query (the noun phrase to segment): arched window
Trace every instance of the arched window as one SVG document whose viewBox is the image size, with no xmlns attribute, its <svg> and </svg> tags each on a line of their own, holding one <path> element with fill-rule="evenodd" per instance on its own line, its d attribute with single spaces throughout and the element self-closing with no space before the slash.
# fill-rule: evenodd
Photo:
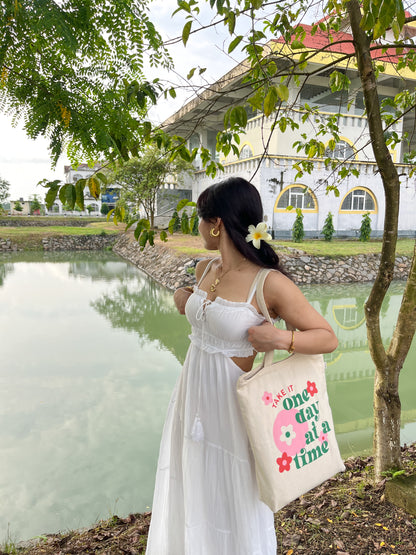
<svg viewBox="0 0 416 555">
<path fill-rule="evenodd" d="M 317 212 L 317 202 L 315 197 L 311 191 L 304 185 L 291 185 L 283 190 L 277 198 L 274 209 L 275 212 L 285 212 L 290 205 L 294 209 L 299 208 L 304 212 Z"/>
<path fill-rule="evenodd" d="M 376 201 L 374 196 L 369 190 L 361 188 L 355 188 L 348 193 L 344 198 L 341 204 L 340 212 L 376 212 Z"/>
<path fill-rule="evenodd" d="M 248 144 L 245 144 L 242 148 L 239 155 L 239 159 L 243 159 L 250 158 L 254 155 L 253 154 L 252 150 Z"/>
<path fill-rule="evenodd" d="M 354 149 L 348 142 L 344 141 L 339 141 L 336 145 L 333 151 L 328 146 L 325 151 L 325 156 L 331 158 L 335 158 L 340 160 L 355 159 L 355 153 Z"/>
</svg>

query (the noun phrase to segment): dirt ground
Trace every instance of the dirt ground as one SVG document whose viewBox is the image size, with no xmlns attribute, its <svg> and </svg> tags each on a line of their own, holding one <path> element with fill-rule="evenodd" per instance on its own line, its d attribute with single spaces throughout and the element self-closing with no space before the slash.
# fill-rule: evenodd
<svg viewBox="0 0 416 555">
<path fill-rule="evenodd" d="M 371 477 L 372 461 L 370 457 L 347 459 L 345 472 L 338 475 L 284 508 L 274 516 L 278 543 L 277 555 L 370 555 L 374 554 L 393 555 L 416 555 L 416 519 L 384 499 L 385 480 L 374 485 Z M 151 513 L 130 514 L 127 518 L 114 517 L 99 523 L 87 530 L 41 536 L 34 545 L 19 548 L 12 552 L 22 555 L 77 555 L 81 554 L 120 555 L 143 554 L 145 550 Z M 407 472 L 413 472 L 416 465 L 416 445 L 403 448 L 403 463 Z"/>
</svg>

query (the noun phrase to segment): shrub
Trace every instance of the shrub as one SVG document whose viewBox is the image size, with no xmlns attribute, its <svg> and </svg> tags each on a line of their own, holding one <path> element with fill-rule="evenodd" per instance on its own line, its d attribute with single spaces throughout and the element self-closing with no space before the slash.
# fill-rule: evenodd
<svg viewBox="0 0 416 555">
<path fill-rule="evenodd" d="M 195 236 L 199 235 L 199 228 L 198 230 L 199 222 L 198 215 L 196 210 L 194 210 L 191 217 L 190 224 L 191 231 L 191 235 Z"/>
<path fill-rule="evenodd" d="M 334 233 L 335 231 L 333 223 L 333 217 L 331 212 L 329 212 L 325 220 L 324 225 L 322 231 L 322 235 L 324 235 L 325 242 L 326 241 L 331 241 Z"/>
<path fill-rule="evenodd" d="M 172 215 L 173 225 L 172 233 L 180 230 L 181 228 L 181 220 L 179 216 L 177 211 L 175 210 Z"/>
<path fill-rule="evenodd" d="M 108 204 L 104 203 L 102 203 L 101 208 L 101 213 L 104 215 L 108 214 L 109 210 L 110 210 Z"/>
<path fill-rule="evenodd" d="M 297 208 L 296 211 L 296 218 L 294 224 L 292 228 L 292 235 L 293 241 L 297 243 L 302 242 L 304 236 L 303 215 L 301 209 Z"/>
<path fill-rule="evenodd" d="M 190 234 L 189 218 L 187 213 L 185 209 L 182 214 L 181 221 L 181 230 L 183 234 Z"/>
<path fill-rule="evenodd" d="M 369 213 L 367 213 L 363 215 L 360 230 L 360 234 L 359 239 L 364 242 L 369 241 L 371 233 L 371 219 L 369 215 Z"/>
</svg>

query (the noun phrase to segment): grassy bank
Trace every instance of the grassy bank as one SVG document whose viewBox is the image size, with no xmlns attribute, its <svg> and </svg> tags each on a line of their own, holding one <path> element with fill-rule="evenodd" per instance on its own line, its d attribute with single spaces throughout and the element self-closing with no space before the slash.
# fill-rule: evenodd
<svg viewBox="0 0 416 555">
<path fill-rule="evenodd" d="M 328 242 L 321 240 L 310 240 L 299 243 L 295 243 L 291 241 L 279 241 L 272 242 L 278 252 L 290 255 L 294 253 L 291 249 L 302 251 L 308 254 L 316 256 L 325 256 L 333 258 L 363 254 L 364 255 L 376 253 L 380 253 L 382 244 L 380 240 L 374 240 L 367 242 L 361 242 L 358 240 L 335 240 Z M 175 234 L 168 237 L 168 242 L 164 244 L 179 254 L 184 254 L 190 256 L 207 256 L 212 255 L 212 251 L 208 251 L 202 247 L 202 238 L 198 236 L 197 237 L 179 234 Z M 397 256 L 403 256 L 412 257 L 415 243 L 415 239 L 399 239 L 397 246 Z"/>
<path fill-rule="evenodd" d="M 374 485 L 372 473 L 373 458 L 358 458 L 345 461 L 346 470 L 285 507 L 275 515 L 275 525 L 277 540 L 277 555 L 368 555 L 372 554 L 397 555 L 408 555 L 416 553 L 416 519 L 402 509 L 391 504 L 385 498 L 385 480 Z M 14 544 L 11 540 L 0 550 L 0 554 L 29 555 L 80 555 L 84 554 L 107 555 L 141 554 L 145 552 L 151 514 L 132 514 L 124 518 L 116 516 L 96 524 L 89 529 L 41 536 L 24 546 Z M 407 474 L 413 473 L 416 463 L 416 445 L 402 447 L 403 464 Z"/>
<path fill-rule="evenodd" d="M 52 236 L 75 235 L 88 235 L 117 234 L 122 233 L 124 229 L 124 225 L 120 225 L 116 226 L 112 223 L 105 220 L 91 222 L 84 226 L 58 226 L 60 225 L 16 227 L 12 226 L 6 227 L 0 227 L 0 239 L 9 239 L 21 249 L 26 251 L 35 250 L 42 250 L 42 239 Z"/>
</svg>

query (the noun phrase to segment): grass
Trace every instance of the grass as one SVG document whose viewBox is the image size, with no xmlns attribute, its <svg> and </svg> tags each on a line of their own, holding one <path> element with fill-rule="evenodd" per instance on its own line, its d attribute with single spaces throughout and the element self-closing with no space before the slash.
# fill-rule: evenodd
<svg viewBox="0 0 416 555">
<path fill-rule="evenodd" d="M 368 242 L 361 242 L 358 240 L 333 240 L 329 242 L 322 240 L 314 240 L 304 241 L 300 243 L 295 243 L 291 241 L 279 241 L 277 240 L 273 242 L 279 252 L 279 246 L 293 248 L 307 252 L 309 254 L 317 256 L 339 257 L 363 254 L 363 255 L 376 253 L 380 253 L 382 244 L 381 240 L 372 240 Z M 400 256 L 405 256 L 412 257 L 415 244 L 415 239 L 399 239 L 397 245 L 396 253 Z"/>
<path fill-rule="evenodd" d="M 124 229 L 124 225 L 115 226 L 112 222 L 100 221 L 89 224 L 85 227 L 67 226 L 52 226 L 38 227 L 34 226 L 16 227 L 4 227 L 0 226 L 0 239 L 9 239 L 20 248 L 27 250 L 35 250 L 42 249 L 42 238 L 52 236 L 57 236 L 70 235 L 75 236 L 109 234 L 117 234 L 122 233 Z"/>
<path fill-rule="evenodd" d="M 382 240 L 372 240 L 368 242 L 361 242 L 358 240 L 335 240 L 328 242 L 321 240 L 310 240 L 299 243 L 288 241 L 274 240 L 272 243 L 278 251 L 286 254 L 290 254 L 290 249 L 295 249 L 304 251 L 308 254 L 316 256 L 325 256 L 333 258 L 363 254 L 364 255 L 381 252 Z M 198 235 L 197 237 L 176 233 L 168 238 L 168 242 L 164 244 L 179 254 L 183 254 L 191 257 L 204 256 L 212 256 L 213 251 L 209 251 L 203 248 L 202 238 Z M 415 239 L 400 239 L 397 244 L 397 255 L 412 257 L 415 243 Z"/>
</svg>

